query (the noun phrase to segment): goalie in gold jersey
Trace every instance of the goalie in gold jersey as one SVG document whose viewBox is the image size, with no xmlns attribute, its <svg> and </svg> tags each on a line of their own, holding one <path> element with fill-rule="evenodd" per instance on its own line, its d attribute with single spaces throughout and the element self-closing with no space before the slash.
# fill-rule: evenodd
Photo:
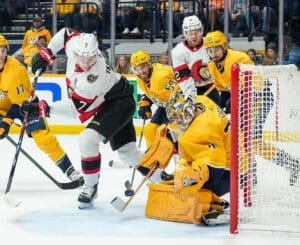
<svg viewBox="0 0 300 245">
<path fill-rule="evenodd" d="M 137 83 L 139 87 L 144 93 L 141 97 L 138 104 L 139 108 L 138 112 L 140 117 L 144 119 L 151 119 L 151 121 L 145 126 L 144 133 L 147 146 L 148 148 L 152 143 L 157 129 L 160 125 L 169 122 L 166 115 L 165 106 L 171 95 L 180 89 L 175 79 L 173 71 L 171 66 L 158 63 L 153 63 L 152 65 L 151 59 L 148 53 L 142 50 L 139 50 L 131 55 L 130 63 L 137 77 Z M 152 104 L 156 104 L 157 108 L 153 116 L 151 109 Z"/>
<path fill-rule="evenodd" d="M 80 184 L 83 184 L 83 179 L 79 172 L 75 170 L 71 162 L 56 138 L 49 130 L 45 116 L 39 116 L 40 112 L 43 110 L 49 113 L 49 107 L 45 101 L 38 101 L 38 97 L 34 97 L 33 104 L 27 102 L 34 91 L 25 67 L 16 59 L 14 57 L 7 55 L 8 47 L 8 42 L 4 36 L 0 34 L 0 139 L 3 139 L 9 132 L 9 130 L 15 119 L 24 120 L 24 111 L 28 111 L 28 120 L 26 126 L 26 130 L 28 135 L 33 138 L 37 146 L 53 160 L 59 168 L 63 171 L 71 181 L 76 181 L 80 180 Z"/>
<path fill-rule="evenodd" d="M 220 224 L 228 222 L 228 215 L 222 211 L 228 206 L 228 202 L 219 197 L 229 192 L 230 161 L 230 124 L 225 114 L 212 100 L 205 96 L 197 96 L 194 101 L 188 100 L 184 100 L 184 96 L 180 92 L 176 92 L 170 99 L 166 109 L 168 118 L 171 123 L 178 127 L 180 133 L 178 139 L 178 144 L 180 159 L 175 168 L 174 183 L 151 184 L 150 189 L 146 210 L 146 215 L 153 218 L 157 218 L 165 220 L 179 221 L 199 224 L 201 222 L 208 224 Z"/>
</svg>

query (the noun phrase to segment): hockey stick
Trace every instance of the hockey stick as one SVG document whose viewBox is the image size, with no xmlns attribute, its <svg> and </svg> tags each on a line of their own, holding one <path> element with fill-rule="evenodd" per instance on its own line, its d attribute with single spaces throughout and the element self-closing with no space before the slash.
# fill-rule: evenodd
<svg viewBox="0 0 300 245">
<path fill-rule="evenodd" d="M 45 175 L 57 186 L 61 189 L 63 189 L 65 190 L 79 188 L 77 187 L 81 186 L 80 180 L 73 181 L 71 182 L 62 183 L 58 181 L 47 172 L 38 162 L 31 157 L 29 153 L 28 153 L 21 147 L 20 146 L 19 150 L 22 154 L 34 164 L 41 172 Z M 17 146 L 17 144 L 10 136 L 6 135 L 6 139 L 10 142 L 15 146 Z"/>
<path fill-rule="evenodd" d="M 25 131 L 26 125 L 28 118 L 28 112 L 26 112 L 24 116 L 23 123 L 22 123 L 20 132 L 18 142 L 15 146 L 16 146 L 16 150 L 13 161 L 11 169 L 9 176 L 8 182 L 6 187 L 5 194 L 6 194 L 10 191 L 15 171 L 16 166 L 20 151 L 22 142 L 24 137 L 24 133 Z M 34 77 L 32 85 L 33 88 L 32 89 L 30 98 L 31 100 L 34 95 L 35 88 L 38 80 L 38 78 L 41 72 L 41 69 L 37 70 L 34 76 Z"/>
<path fill-rule="evenodd" d="M 152 166 L 149 171 L 147 175 L 145 176 L 137 187 L 134 191 L 134 193 L 126 202 L 124 201 L 119 197 L 115 197 L 111 202 L 112 206 L 119 211 L 124 211 L 129 204 L 140 189 L 146 181 L 153 173 L 157 167 L 158 166 L 158 162 L 156 161 L 154 162 L 153 162 Z"/>
<path fill-rule="evenodd" d="M 126 187 L 125 193 L 124 191 L 125 196 L 133 196 L 134 194 L 134 190 L 132 189 L 133 183 L 135 176 L 136 168 L 133 168 L 132 177 L 131 176 L 131 181 L 127 180 L 125 183 L 125 189 Z M 142 129 L 138 144 L 138 148 L 142 147 L 141 146 L 142 140 L 143 138 L 145 125 L 146 119 L 143 119 L 143 122 Z"/>
</svg>

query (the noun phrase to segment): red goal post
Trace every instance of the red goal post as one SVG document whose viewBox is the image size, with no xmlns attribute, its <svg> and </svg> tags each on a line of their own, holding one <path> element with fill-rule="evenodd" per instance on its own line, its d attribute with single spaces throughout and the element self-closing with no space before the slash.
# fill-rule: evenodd
<svg viewBox="0 0 300 245">
<path fill-rule="evenodd" d="M 232 67 L 231 101 L 231 173 L 230 196 L 230 233 L 236 233 L 241 230 L 260 230 L 300 232 L 300 124 L 300 73 L 294 65 L 269 66 L 253 66 L 237 64 Z"/>
</svg>

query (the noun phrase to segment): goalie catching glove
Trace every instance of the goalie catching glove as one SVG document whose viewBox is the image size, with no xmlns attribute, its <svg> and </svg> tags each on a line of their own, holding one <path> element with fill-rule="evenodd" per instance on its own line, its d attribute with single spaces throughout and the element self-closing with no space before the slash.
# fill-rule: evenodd
<svg viewBox="0 0 300 245">
<path fill-rule="evenodd" d="M 202 188 L 202 187 L 209 177 L 209 170 L 207 166 L 201 162 L 196 160 L 189 164 L 185 159 L 181 158 L 177 164 L 175 170 L 174 183 L 176 191 L 177 190 L 181 190 L 182 188 L 189 187 L 190 190 L 194 189 L 195 192 Z"/>
<path fill-rule="evenodd" d="M 152 113 L 151 108 L 152 102 L 146 95 L 142 95 L 141 98 L 138 103 L 138 108 L 139 106 L 138 113 L 139 117 L 141 117 L 143 119 L 150 119 L 152 117 Z"/>
<path fill-rule="evenodd" d="M 52 64 L 55 59 L 55 56 L 53 56 L 52 52 L 50 49 L 46 48 L 41 48 L 38 53 L 33 56 L 32 61 L 32 72 L 35 74 L 37 70 L 41 69 L 41 74 L 46 71 L 47 67 L 47 65 Z"/>
</svg>

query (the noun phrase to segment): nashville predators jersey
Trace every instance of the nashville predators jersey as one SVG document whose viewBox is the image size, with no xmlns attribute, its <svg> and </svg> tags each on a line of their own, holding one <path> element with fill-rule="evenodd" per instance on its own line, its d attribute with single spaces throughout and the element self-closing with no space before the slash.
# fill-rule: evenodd
<svg viewBox="0 0 300 245">
<path fill-rule="evenodd" d="M 25 68 L 18 60 L 11 56 L 7 56 L 7 59 L 3 69 L 0 73 L 0 115 L 5 115 L 13 104 L 21 105 L 22 103 L 30 98 L 32 90 L 32 85 L 28 75 Z"/>
<path fill-rule="evenodd" d="M 150 80 L 151 81 L 147 83 L 147 82 L 137 77 L 137 82 L 140 89 L 145 93 L 148 98 L 152 100 L 152 102 L 158 105 L 163 106 L 169 99 L 169 98 L 172 94 L 180 89 L 175 79 L 173 71 L 171 66 L 158 63 L 153 63 L 152 66 L 153 68 Z"/>
<path fill-rule="evenodd" d="M 22 47 L 21 47 L 23 54 L 25 49 L 25 53 L 27 48 L 30 47 L 36 46 L 36 43 L 39 37 L 42 36 L 46 37 L 47 43 L 49 43 L 51 39 L 51 33 L 44 27 L 41 28 L 41 29 L 37 31 L 32 28 L 28 30 L 27 30 L 25 34 L 22 43 Z"/>
<path fill-rule="evenodd" d="M 219 168 L 229 169 L 230 167 L 229 157 L 230 153 L 230 126 L 225 114 L 212 100 L 205 96 L 197 96 L 195 99 L 196 106 L 201 109 L 202 113 L 196 115 L 196 116 L 190 125 L 178 138 L 178 144 L 180 155 L 189 162 L 200 160 L 199 162 L 204 163 L 212 167 Z"/>
<path fill-rule="evenodd" d="M 246 54 L 242 52 L 230 49 L 227 49 L 227 54 L 225 58 L 222 62 L 216 64 L 214 61 L 210 61 L 208 65 L 209 71 L 214 81 L 215 86 L 218 91 L 230 91 L 231 81 L 231 68 L 233 64 L 240 63 L 254 65 L 254 64 L 250 57 Z"/>
</svg>

